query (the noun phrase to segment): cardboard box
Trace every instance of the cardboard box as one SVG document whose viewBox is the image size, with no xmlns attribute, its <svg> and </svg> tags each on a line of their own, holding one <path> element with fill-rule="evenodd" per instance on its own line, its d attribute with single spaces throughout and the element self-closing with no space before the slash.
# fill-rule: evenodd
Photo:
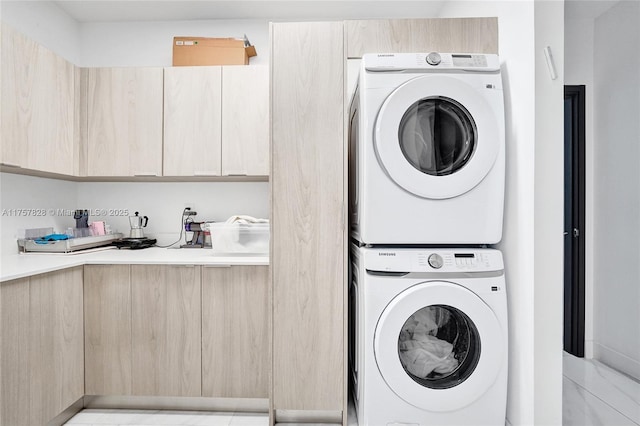
<svg viewBox="0 0 640 426">
<path fill-rule="evenodd" d="M 255 47 L 249 44 L 247 39 L 192 37 L 174 37 L 173 46 L 173 66 L 221 65 L 245 65 L 249 64 L 249 58 L 257 55 Z"/>
</svg>

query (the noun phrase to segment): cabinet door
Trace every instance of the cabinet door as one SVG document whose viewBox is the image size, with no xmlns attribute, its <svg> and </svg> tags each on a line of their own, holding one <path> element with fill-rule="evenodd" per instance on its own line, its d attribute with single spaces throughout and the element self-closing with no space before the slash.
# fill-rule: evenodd
<svg viewBox="0 0 640 426">
<path fill-rule="evenodd" d="M 30 277 L 30 312 L 29 316 L 30 342 L 29 358 L 30 370 L 30 424 L 45 424 L 84 395 L 83 304 L 83 277 L 82 266 L 71 269 Z"/>
<path fill-rule="evenodd" d="M 280 23 L 272 25 L 272 137 L 271 192 L 272 244 L 271 259 L 273 290 L 273 405 L 276 410 L 313 410 L 337 412 L 340 417 L 345 403 L 344 301 L 346 252 L 345 201 L 344 84 L 345 62 L 342 23 Z"/>
<path fill-rule="evenodd" d="M 1 383 L 0 396 L 0 425 L 29 426 L 30 398 L 29 365 L 29 278 L 16 280 L 0 283 L 0 336 L 2 344 L 0 346 L 0 379 Z"/>
<path fill-rule="evenodd" d="M 42 171 L 71 175 L 74 171 L 74 162 L 76 157 L 74 151 L 75 72 L 72 64 L 2 24 L 2 98 L 1 102 L 2 144 L 2 163 Z"/>
<path fill-rule="evenodd" d="M 89 176 L 161 176 L 162 169 L 163 68 L 93 68 L 88 70 L 87 117 L 88 124 L 87 143 L 87 172 Z"/>
<path fill-rule="evenodd" d="M 232 267 L 204 267 L 202 287 L 202 324 L 202 391 L 204 397 L 268 398 L 270 363 L 269 330 L 268 266 L 234 266 Z"/>
<path fill-rule="evenodd" d="M 498 53 L 498 25 L 497 18 L 437 18 L 431 19 L 354 20 L 345 22 L 345 33 L 347 45 L 347 54 L 349 58 L 359 58 L 366 53 L 389 52 L 428 52 L 432 51 L 451 52 Z"/>
<path fill-rule="evenodd" d="M 222 76 L 222 175 L 235 175 L 264 176 L 269 175 L 269 83 L 268 68 L 264 66 L 224 66 Z"/>
<path fill-rule="evenodd" d="M 163 172 L 165 176 L 219 176 L 221 172 L 221 67 L 180 67 L 164 68 L 164 159 Z"/>
<path fill-rule="evenodd" d="M 131 298 L 130 269 L 129 265 L 86 265 L 84 269 L 85 371 L 86 395 L 131 395 L 131 343 Z"/>
<path fill-rule="evenodd" d="M 132 394 L 137 395 L 160 396 L 201 396 L 201 284 L 200 267 L 186 266 L 131 265 L 132 296 L 132 336 L 133 342 L 132 373 Z"/>
</svg>

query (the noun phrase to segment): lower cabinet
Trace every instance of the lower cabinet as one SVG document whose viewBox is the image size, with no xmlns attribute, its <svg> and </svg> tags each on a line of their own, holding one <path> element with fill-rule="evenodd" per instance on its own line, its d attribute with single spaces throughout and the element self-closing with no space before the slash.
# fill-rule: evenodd
<svg viewBox="0 0 640 426">
<path fill-rule="evenodd" d="M 69 269 L 6 282 L 0 284 L 0 328 L 2 344 L 0 348 L 1 386 L 0 424 L 16 426 L 25 425 L 44 425 L 84 395 L 83 316 L 83 273 L 81 267 Z"/>
<path fill-rule="evenodd" d="M 197 396 L 201 394 L 200 328 L 201 324 L 200 302 L 200 267 L 152 265 L 85 265 L 85 318 L 86 394 L 92 395 Z"/>
<path fill-rule="evenodd" d="M 201 266 L 177 266 L 131 265 L 132 323 L 132 394 L 137 395 L 172 396 L 201 396 L 201 390 Z"/>
<path fill-rule="evenodd" d="M 86 395 L 122 395 L 257 398 L 269 398 L 270 347 L 269 331 L 268 266 L 241 266 L 219 267 L 147 265 L 87 265 L 85 269 L 85 327 Z"/>
<path fill-rule="evenodd" d="M 236 397 L 269 398 L 270 346 L 269 331 L 268 266 L 232 266 L 230 267 L 203 267 L 202 294 L 202 395 L 209 397 Z"/>
</svg>

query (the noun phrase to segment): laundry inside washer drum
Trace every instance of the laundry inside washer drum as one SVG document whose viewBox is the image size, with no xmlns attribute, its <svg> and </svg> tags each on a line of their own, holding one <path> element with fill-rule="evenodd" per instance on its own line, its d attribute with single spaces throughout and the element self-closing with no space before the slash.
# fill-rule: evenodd
<svg viewBox="0 0 640 426">
<path fill-rule="evenodd" d="M 446 97 L 436 96 L 422 99 L 416 102 L 407 109 L 400 122 L 398 135 L 401 151 L 409 163 L 420 172 L 435 176 L 449 175 L 455 173 L 466 165 L 472 156 L 477 139 L 475 122 L 464 106 L 452 99 Z"/>
<path fill-rule="evenodd" d="M 443 305 L 431 305 L 417 311 L 406 320 L 400 332 L 398 340 L 398 353 L 402 366 L 413 380 L 423 386 L 434 389 L 444 389 L 453 387 L 461 383 L 469 377 L 477 365 L 480 354 L 480 338 L 476 327 L 466 314 L 454 307 Z"/>
</svg>

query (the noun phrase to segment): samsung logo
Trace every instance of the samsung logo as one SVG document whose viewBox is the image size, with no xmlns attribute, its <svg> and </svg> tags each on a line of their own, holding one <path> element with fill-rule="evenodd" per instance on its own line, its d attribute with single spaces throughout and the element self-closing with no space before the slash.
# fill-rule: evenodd
<svg viewBox="0 0 640 426">
<path fill-rule="evenodd" d="M 379 54 L 376 56 L 381 57 L 395 57 L 395 54 Z"/>
<path fill-rule="evenodd" d="M 379 252 L 378 255 L 381 256 L 396 256 L 396 253 L 386 252 Z"/>
</svg>

